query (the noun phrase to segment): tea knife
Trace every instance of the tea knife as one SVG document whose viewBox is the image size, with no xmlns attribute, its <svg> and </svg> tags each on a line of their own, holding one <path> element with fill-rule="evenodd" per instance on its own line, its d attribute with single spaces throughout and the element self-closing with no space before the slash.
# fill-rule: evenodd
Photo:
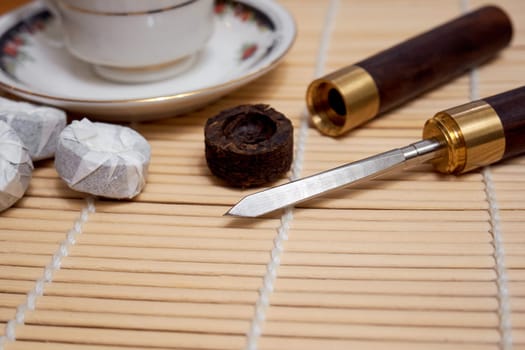
<svg viewBox="0 0 525 350">
<path fill-rule="evenodd" d="M 525 86 L 506 92 L 458 106 L 439 112 L 425 123 L 421 140 L 404 147 L 398 148 L 326 171 L 246 196 L 228 211 L 227 215 L 246 217 L 255 217 L 320 196 L 344 187 L 362 182 L 399 169 L 408 168 L 424 163 L 431 163 L 436 171 L 447 174 L 461 174 L 517 155 L 525 152 Z"/>
</svg>

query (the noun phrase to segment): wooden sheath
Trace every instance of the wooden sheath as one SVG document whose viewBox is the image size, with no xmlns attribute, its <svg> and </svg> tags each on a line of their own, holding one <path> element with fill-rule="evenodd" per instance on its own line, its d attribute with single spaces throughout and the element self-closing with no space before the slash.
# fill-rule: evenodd
<svg viewBox="0 0 525 350">
<path fill-rule="evenodd" d="M 449 80 L 495 55 L 498 51 L 508 45 L 512 37 L 512 25 L 510 19 L 500 8 L 493 6 L 486 6 L 453 20 L 386 50 L 372 56 L 356 64 L 367 71 L 373 78 L 378 89 L 380 102 L 379 114 L 396 106 L 437 85 Z"/>
<path fill-rule="evenodd" d="M 502 123 L 505 136 L 505 150 L 503 158 L 508 158 L 525 152 L 525 86 L 503 93 L 489 97 L 484 99 L 497 113 Z"/>
</svg>

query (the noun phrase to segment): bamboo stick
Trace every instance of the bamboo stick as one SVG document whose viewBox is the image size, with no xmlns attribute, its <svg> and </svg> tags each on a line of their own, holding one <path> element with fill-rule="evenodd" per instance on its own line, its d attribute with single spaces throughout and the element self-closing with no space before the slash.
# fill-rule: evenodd
<svg viewBox="0 0 525 350">
<path fill-rule="evenodd" d="M 348 308 L 394 309 L 423 310 L 478 311 L 493 311 L 497 310 L 497 298 L 487 297 L 474 297 L 470 296 L 466 297 L 426 296 L 389 295 L 386 299 L 384 295 L 364 294 L 359 294 L 333 293 L 330 298 L 323 297 L 323 293 L 306 293 L 278 292 L 271 295 L 271 305 L 286 306 Z"/>
<path fill-rule="evenodd" d="M 218 289 L 201 289 L 181 288 L 159 287 L 133 286 L 100 285 L 88 284 L 55 282 L 46 286 L 45 292 L 47 295 L 66 296 L 103 298 L 133 300 L 151 300 L 154 295 L 154 300 L 163 301 L 195 302 L 214 303 L 243 304 L 254 304 L 256 295 L 255 290 L 251 291 L 230 290 Z"/>
<path fill-rule="evenodd" d="M 176 263 L 168 261 L 148 261 L 147 265 L 143 261 L 79 257 L 71 257 L 64 260 L 62 266 L 64 268 L 72 268 L 96 270 L 113 271 L 146 272 L 171 273 L 193 274 L 200 275 L 210 275 L 253 276 L 261 276 L 264 272 L 264 265 L 224 263 L 185 262 Z M 20 256 L 16 256 L 17 260 L 21 266 L 33 266 L 41 260 L 31 259 L 35 261 L 28 262 L 30 259 L 25 260 Z M 44 266 L 41 263 L 36 266 Z M 35 257 L 34 255 L 27 258 Z"/>
<path fill-rule="evenodd" d="M 380 201 L 374 200 L 355 200 L 350 197 L 348 198 L 321 198 L 313 199 L 297 206 L 305 208 L 342 209 L 383 209 L 387 208 L 391 210 L 405 210 L 409 209 L 426 210 L 464 210 L 487 210 L 488 204 L 483 201 L 467 200 L 459 199 L 452 201 L 445 200 L 441 201 L 416 200 L 404 202 L 397 199 L 385 200 Z M 221 200 L 217 199 L 218 205 Z"/>
<path fill-rule="evenodd" d="M 150 232 L 139 225 L 136 229 L 125 227 L 121 230 L 113 230 L 110 225 L 105 226 L 91 223 L 84 226 L 90 228 L 76 239 L 87 244 L 156 247 L 186 247 L 204 245 L 230 246 L 235 244 L 232 240 L 240 242 L 253 240 L 255 243 L 241 243 L 252 249 L 256 247 L 256 242 L 260 242 L 265 247 L 275 236 L 274 230 L 266 229 L 240 228 L 227 228 L 185 227 L 175 226 L 167 227 L 163 226 L 155 227 L 155 232 Z M 353 249 L 350 243 L 355 243 L 357 249 L 360 243 L 371 243 L 399 245 L 406 244 L 407 250 L 412 245 L 425 244 L 436 247 L 442 244 L 458 245 L 457 249 L 474 249 L 492 241 L 491 234 L 481 234 L 477 231 L 462 231 L 459 236 L 456 231 L 445 232 L 423 231 L 393 231 L 366 229 L 345 231 L 343 227 L 330 230 L 330 236 L 322 235 L 315 229 L 293 229 L 290 233 L 292 239 L 287 244 L 289 250 L 309 250 L 307 245 L 314 245 L 318 242 L 320 247 L 334 245 L 338 242 L 342 243 L 341 249 Z M 28 242 L 58 242 L 66 238 L 66 232 L 48 232 L 22 231 L 6 229 L 0 231 L 0 236 L 13 241 Z M 505 236 L 505 242 L 512 243 L 523 242 L 524 238 L 517 230 L 513 232 L 509 230 Z M 462 246 L 467 243 L 473 246 Z"/>
<path fill-rule="evenodd" d="M 74 211 L 55 210 L 41 209 L 37 209 L 13 208 L 6 212 L 2 217 L 9 218 L 30 218 L 45 219 L 62 220 L 72 222 L 78 217 L 79 213 Z"/>
<path fill-rule="evenodd" d="M 259 277 L 241 276 L 210 276 L 188 275 L 172 273 L 168 274 L 152 273 L 136 273 L 126 272 L 77 270 L 61 269 L 54 276 L 54 282 L 75 283 L 82 283 L 131 286 L 162 287 L 179 288 L 206 289 L 254 290 L 260 286 L 261 281 Z"/>
<path fill-rule="evenodd" d="M 102 245 L 95 246 L 87 244 L 82 244 L 70 248 L 69 255 L 101 257 L 132 258 L 164 260 L 171 260 L 172 254 L 179 259 L 195 257 L 200 260 L 197 256 L 201 254 L 212 256 L 214 261 L 219 260 L 227 262 L 240 261 L 248 263 L 257 263 L 266 259 L 268 249 L 271 248 L 270 242 L 262 243 L 252 240 L 237 242 L 231 242 L 219 240 L 217 245 L 213 241 L 200 244 L 190 243 L 185 246 L 181 244 L 170 247 L 153 247 Z M 411 255 L 415 260 L 419 256 L 423 259 L 434 256 L 449 256 L 453 259 L 458 256 L 466 254 L 473 256 L 490 256 L 493 250 L 491 245 L 487 244 L 481 245 L 466 244 L 460 245 L 454 244 L 448 245 L 399 243 L 368 244 L 333 242 L 313 242 L 305 245 L 303 241 L 301 245 L 294 244 L 292 249 L 288 249 L 287 255 L 304 261 L 304 256 L 309 256 L 314 260 L 322 260 L 325 256 L 329 258 L 342 254 L 352 254 L 360 256 L 379 254 L 380 255 Z M 0 253 L 53 254 L 57 247 L 56 242 L 48 243 L 18 242 L 4 243 L 0 248 Z M 515 256 L 516 250 L 512 250 L 508 256 Z M 186 248 L 196 253 L 185 253 Z M 244 255 L 244 260 L 237 255 Z M 519 248 L 518 253 L 524 250 Z"/>
<path fill-rule="evenodd" d="M 374 280 L 378 279 L 385 280 L 418 280 L 429 281 L 433 280 L 440 281 L 455 281 L 459 280 L 472 281 L 490 281 L 495 279 L 495 272 L 493 269 L 443 268 L 427 268 L 423 269 L 415 268 L 369 267 L 322 267 L 310 266 L 306 269 L 301 266 L 279 266 L 279 277 L 302 278 L 316 278 L 321 279 L 325 278 L 342 279 L 355 279 Z M 522 276 L 514 274 L 514 279 L 518 279 Z M 514 270 L 509 270 L 510 275 Z"/>
<path fill-rule="evenodd" d="M 23 294 L 3 293 L 0 292 L 0 301 L 1 301 L 0 305 L 3 307 L 9 308 L 13 308 L 13 311 L 19 305 L 23 303 L 27 295 Z"/>
<path fill-rule="evenodd" d="M 72 227 L 74 222 L 70 221 L 56 220 L 42 220 L 38 219 L 26 220 L 22 218 L 16 218 L 2 217 L 2 219 L 0 222 L 0 229 L 10 230 L 9 229 L 29 231 L 34 231 L 34 228 L 37 227 L 41 230 L 47 232 L 66 232 Z"/>
<path fill-rule="evenodd" d="M 125 216 L 121 216 L 121 223 L 98 222 L 96 213 L 84 225 L 85 232 L 101 232 L 127 234 L 151 232 L 156 235 L 173 235 L 184 230 L 199 227 L 216 229 L 244 230 L 245 235 L 258 233 L 263 230 L 273 231 L 279 226 L 278 221 L 265 219 L 239 219 L 227 217 L 209 217 L 197 220 L 193 217 L 189 216 L 153 217 L 149 220 L 143 216 L 143 220 L 135 220 L 125 221 Z M 446 222 L 433 222 L 429 224 L 406 222 L 345 220 L 331 220 L 327 222 L 321 222 L 311 219 L 304 219 L 293 222 L 294 230 L 316 230 L 320 229 L 331 230 L 346 230 L 352 232 L 358 231 L 385 232 L 416 232 L 423 233 L 449 229 L 458 232 L 475 232 L 482 233 L 488 231 L 489 225 L 485 222 L 454 222 L 453 224 Z M 6 228 L 19 227 L 22 220 L 5 221 Z M 164 221 L 164 225 L 151 224 Z M 119 220 L 118 216 L 114 217 Z"/>
<path fill-rule="evenodd" d="M 6 230 L 0 229 L 0 240 L 8 242 L 34 242 L 53 243 L 58 244 L 65 237 L 64 233 L 44 232 L 32 231 L 10 230 Z"/>
<path fill-rule="evenodd" d="M 317 218 L 322 217 L 326 219 L 344 219 L 377 221 L 379 217 L 383 221 L 409 221 L 413 222 L 428 221 L 438 221 L 447 220 L 453 222 L 459 221 L 476 222 L 489 220 L 488 212 L 475 210 L 471 211 L 466 210 L 461 212 L 455 211 L 429 211 L 419 210 L 415 211 L 411 210 L 398 210 L 394 211 L 388 210 L 352 210 L 350 213 L 346 212 L 319 210 L 311 209 L 309 210 L 294 210 L 294 219 L 309 218 Z M 508 213 L 502 211 L 502 217 Z M 505 221 L 510 220 L 507 217 Z"/>
<path fill-rule="evenodd" d="M 138 315 L 146 315 L 172 317 L 194 317 L 198 318 L 235 319 L 246 320 L 251 318 L 253 313 L 253 305 L 237 303 L 184 302 L 175 301 L 147 300 L 115 299 L 107 299 L 83 297 L 45 295 L 37 300 L 37 310 L 44 310 L 74 312 L 109 313 L 114 314 L 127 315 L 131 314 Z"/>
<path fill-rule="evenodd" d="M 440 342 L 451 342 L 496 343 L 499 339 L 499 334 L 497 330 L 477 329 L 468 328 L 460 329 L 449 327 L 445 328 L 437 327 L 415 327 L 405 326 L 403 327 L 371 325 L 347 325 L 331 324 L 324 327 L 309 323 L 283 322 L 268 322 L 264 328 L 264 333 L 270 336 L 284 336 L 339 339 L 364 339 L 388 341 L 417 341 Z"/>
<path fill-rule="evenodd" d="M 12 209 L 19 208 L 42 209 L 55 209 L 78 212 L 84 207 L 86 206 L 86 201 L 83 199 L 58 198 L 47 198 L 35 197 L 24 195 L 15 205 Z"/>
<path fill-rule="evenodd" d="M 59 342 L 109 345 L 132 346 L 155 347 L 171 347 L 175 344 L 182 348 L 207 349 L 229 349 L 233 347 L 240 348 L 244 342 L 244 337 L 236 335 L 223 335 L 200 333 L 197 336 L 195 333 L 144 331 L 119 330 L 90 328 L 82 328 L 70 327 L 66 333 L 61 327 L 41 326 L 33 326 L 25 325 L 17 328 L 17 338 L 21 340 L 52 341 Z"/>
<path fill-rule="evenodd" d="M 28 267 L 10 266 L 6 266 L 0 265 L 0 279 L 17 280 L 27 280 L 34 281 L 38 279 L 43 273 L 43 269 L 39 268 Z"/>
<path fill-rule="evenodd" d="M 4 324 L 14 316 L 16 311 L 12 308 L 8 308 L 2 307 L 0 305 L 0 325 L 2 325 Z M 0 333 L 1 336 L 4 333 Z M 3 327 L 0 328 L 1 330 Z"/>
<path fill-rule="evenodd" d="M 122 346 L 106 345 L 80 344 L 64 343 L 35 341 L 31 341 L 17 340 L 16 342 L 8 343 L 6 345 L 6 349 L 13 350 L 20 350 L 35 349 L 37 348 L 43 350 L 149 350 L 152 348 L 148 346 L 139 347 L 135 346 Z M 164 348 L 156 347 L 155 350 L 168 350 L 168 348 Z"/>
<path fill-rule="evenodd" d="M 403 254 L 426 255 L 492 255 L 493 247 L 487 243 L 469 243 L 463 244 L 458 242 L 450 243 L 433 243 L 428 241 L 423 243 L 403 242 L 382 242 L 378 239 L 376 243 L 372 245 L 370 240 L 364 242 L 331 240 L 327 241 L 298 241 L 294 239 L 285 244 L 286 251 L 297 252 L 313 252 L 360 254 Z M 93 235 L 85 234 L 76 241 L 80 244 L 90 246 L 99 245 L 119 247 L 170 248 L 190 249 L 256 251 L 267 251 L 271 249 L 271 240 L 237 240 L 233 241 L 226 239 L 179 237 L 155 237 L 154 241 L 150 236 L 146 237 L 138 236 L 115 236 Z M 512 245 L 506 252 L 510 254 L 519 254 L 523 252 L 523 247 Z"/>
<path fill-rule="evenodd" d="M 487 328 L 497 327 L 498 321 L 497 313 L 491 312 L 473 312 L 459 311 L 401 310 L 334 308 L 325 308 L 315 307 L 311 308 L 299 307 L 285 307 L 273 306 L 268 309 L 267 317 L 268 323 L 279 320 L 292 322 L 296 321 L 314 323 L 318 325 L 339 323 L 342 324 L 350 324 L 395 325 L 446 327 L 457 327 L 460 329 L 464 327 Z"/>
<path fill-rule="evenodd" d="M 65 327 L 100 328 L 131 330 L 147 330 L 151 331 L 188 332 L 222 334 L 228 334 L 243 335 L 248 326 L 249 320 L 207 318 L 166 316 L 125 314 L 127 315 L 106 313 L 78 312 L 40 310 L 26 313 L 25 324 L 30 325 L 58 326 Z"/>
<path fill-rule="evenodd" d="M 308 338 L 308 339 L 292 337 L 276 337 L 264 336 L 259 341 L 259 348 L 263 350 L 274 350 L 281 349 L 282 344 L 286 344 L 287 349 L 296 350 L 335 349 L 333 350 L 356 348 L 366 350 L 390 350 L 394 349 L 413 350 L 419 349 L 438 350 L 448 350 L 461 348 L 467 350 L 496 350 L 499 348 L 497 343 L 485 344 L 478 343 L 474 344 L 449 342 L 429 342 L 413 341 L 409 342 L 405 341 L 361 340 L 350 339 L 316 339 Z"/>
</svg>

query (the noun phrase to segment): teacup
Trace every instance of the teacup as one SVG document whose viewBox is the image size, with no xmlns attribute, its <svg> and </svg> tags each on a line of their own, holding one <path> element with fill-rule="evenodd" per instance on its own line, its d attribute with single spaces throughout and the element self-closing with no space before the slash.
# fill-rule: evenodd
<svg viewBox="0 0 525 350">
<path fill-rule="evenodd" d="M 103 77 L 122 82 L 141 82 L 162 79 L 177 74 L 191 66 L 197 52 L 205 46 L 213 31 L 213 0 L 45 0 L 47 5 L 59 21 L 64 43 L 69 52 L 76 57 L 93 65 L 96 72 Z"/>
</svg>

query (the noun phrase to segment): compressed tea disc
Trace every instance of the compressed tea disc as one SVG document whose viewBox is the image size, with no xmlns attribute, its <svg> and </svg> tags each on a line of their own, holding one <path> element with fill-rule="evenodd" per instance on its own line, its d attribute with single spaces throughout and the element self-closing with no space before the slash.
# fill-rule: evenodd
<svg viewBox="0 0 525 350">
<path fill-rule="evenodd" d="M 281 113 L 263 104 L 243 105 L 223 111 L 208 120 L 205 127 L 205 148 L 207 165 L 213 174 L 235 187 L 249 187 L 263 185 L 281 178 L 290 168 L 293 157 L 293 127 L 291 122 Z"/>
<path fill-rule="evenodd" d="M 62 131 L 59 137 L 55 159 L 55 166 L 60 177 L 74 190 L 108 198 L 131 198 L 140 193 L 145 185 L 150 158 L 150 147 L 147 141 L 137 132 L 127 127 L 111 124 L 90 122 L 87 118 L 80 121 L 74 121 Z"/>
<path fill-rule="evenodd" d="M 24 102 L 16 102 L 0 97 L 0 119 L 10 125 L 16 132 L 27 148 L 33 161 L 54 157 L 58 138 L 59 135 L 66 125 L 66 114 L 61 110 L 54 108 L 41 106 L 37 106 Z"/>
<path fill-rule="evenodd" d="M 16 133 L 7 123 L 0 121 L 0 212 L 10 207 L 23 196 L 28 186 L 32 176 L 33 165 L 27 149 Z"/>
</svg>

